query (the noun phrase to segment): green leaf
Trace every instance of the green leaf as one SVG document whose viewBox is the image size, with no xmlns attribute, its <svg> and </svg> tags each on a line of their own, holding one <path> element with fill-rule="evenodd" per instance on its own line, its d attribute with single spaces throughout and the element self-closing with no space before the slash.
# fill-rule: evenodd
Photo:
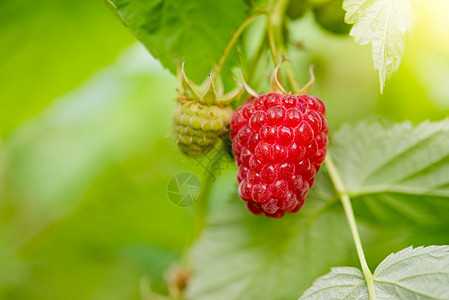
<svg viewBox="0 0 449 300">
<path fill-rule="evenodd" d="M 375 294 L 377 299 L 447 299 L 449 292 L 449 246 L 428 246 L 430 247 L 407 248 L 395 254 L 389 255 L 384 261 L 380 263 L 373 275 L 374 277 L 374 286 Z M 338 268 L 333 268 L 331 272 L 317 279 L 314 283 L 312 287 L 308 289 L 300 299 L 369 299 L 368 289 L 361 271 L 355 268 L 340 267 Z"/>
<path fill-rule="evenodd" d="M 391 77 L 394 72 L 399 68 L 404 47 L 404 42 L 406 33 L 409 29 L 411 21 L 412 0 L 344 0 L 343 7 L 347 12 L 345 17 L 345 21 L 350 24 L 355 24 L 351 30 L 350 35 L 354 37 L 357 43 L 361 45 L 372 44 L 372 55 L 375 69 L 378 70 L 379 75 L 380 89 L 382 93 L 386 79 Z"/>
<path fill-rule="evenodd" d="M 147 48 L 155 58 L 159 59 L 164 67 L 175 73 L 176 69 L 176 63 L 185 58 L 186 74 L 197 83 L 202 82 L 210 72 L 213 64 L 217 62 L 221 56 L 232 35 L 244 20 L 246 15 L 247 6 L 243 0 L 212 1 L 206 0 L 193 0 L 189 1 L 177 0 L 106 0 L 124 22 Z M 236 61 L 235 53 L 228 59 Z"/>
<path fill-rule="evenodd" d="M 195 275 L 189 287 L 188 294 L 192 299 L 285 299 L 298 298 L 312 280 L 333 266 L 344 265 L 358 265 L 355 251 L 346 220 L 325 168 L 322 168 L 308 197 L 305 207 L 299 213 L 276 220 L 250 215 L 246 210 L 242 201 L 235 195 L 232 203 L 217 209 L 203 235 L 192 250 L 192 261 Z M 449 208 L 449 178 L 444 175 L 449 173 L 449 120 L 435 123 L 426 122 L 416 127 L 408 123 L 398 124 L 389 128 L 377 123 L 362 123 L 355 127 L 345 126 L 332 137 L 329 151 L 333 156 L 336 166 L 349 193 L 351 194 L 366 252 L 375 253 L 376 263 L 392 251 L 402 248 L 411 242 L 407 237 L 419 229 L 423 243 L 431 238 L 427 233 L 436 228 L 447 231 Z M 441 237 L 436 243 L 446 244 L 445 238 Z"/>
<path fill-rule="evenodd" d="M 237 199 L 230 204 L 221 208 L 210 220 L 208 228 L 194 249 L 192 254 L 195 276 L 189 286 L 188 295 L 191 299 L 280 299 L 297 298 L 301 291 L 311 284 L 313 278 L 325 272 L 329 265 L 336 265 L 348 260 L 353 248 L 349 231 L 341 209 L 338 205 L 327 177 L 323 171 L 320 175 L 319 185 L 311 191 L 306 208 L 299 214 L 289 215 L 279 220 L 274 220 L 249 214 L 241 200 Z M 332 248 L 332 254 L 327 250 Z"/>
<path fill-rule="evenodd" d="M 334 144 L 331 150 L 335 163 L 347 190 L 352 196 L 356 215 L 388 226 L 394 223 L 409 226 L 417 224 L 424 225 L 447 224 L 447 216 L 449 212 L 449 179 L 447 175 L 449 171 L 449 120 L 438 122 L 425 122 L 416 127 L 408 122 L 386 127 L 378 123 L 361 123 L 354 127 L 345 126 L 334 135 Z"/>
<path fill-rule="evenodd" d="M 350 267 L 339 267 L 337 268 L 332 268 L 331 272 L 317 279 L 313 284 L 299 299 L 346 299 L 369 299 L 368 290 L 363 274 L 359 269 Z"/>
</svg>

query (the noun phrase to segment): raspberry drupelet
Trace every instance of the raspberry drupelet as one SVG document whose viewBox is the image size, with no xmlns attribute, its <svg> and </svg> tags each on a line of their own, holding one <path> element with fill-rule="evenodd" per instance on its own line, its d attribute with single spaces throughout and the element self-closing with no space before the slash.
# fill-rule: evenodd
<svg viewBox="0 0 449 300">
<path fill-rule="evenodd" d="M 300 210 L 304 204 L 309 189 L 313 186 L 316 174 L 325 158 L 328 142 L 328 126 L 325 116 L 325 105 L 319 98 L 305 94 L 301 95 L 283 94 L 272 92 L 267 94 L 249 98 L 232 115 L 230 135 L 233 151 L 238 169 L 239 195 L 246 203 L 248 210 L 254 214 L 264 214 L 269 217 L 280 218 L 288 212 L 292 213 Z"/>
</svg>

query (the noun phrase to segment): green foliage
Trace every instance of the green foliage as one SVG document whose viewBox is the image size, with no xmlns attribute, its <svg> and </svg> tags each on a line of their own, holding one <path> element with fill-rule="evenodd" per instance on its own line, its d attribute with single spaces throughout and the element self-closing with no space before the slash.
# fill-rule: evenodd
<svg viewBox="0 0 449 300">
<path fill-rule="evenodd" d="M 210 221 L 203 236 L 193 250 L 192 259 L 196 274 L 191 284 L 189 294 L 192 299 L 241 299 L 244 295 L 251 299 L 266 299 L 278 297 L 288 299 L 296 297 L 309 286 L 313 277 L 324 273 L 329 266 L 355 263 L 352 242 L 343 211 L 338 204 L 338 199 L 326 172 L 321 172 L 307 200 L 305 208 L 299 214 L 286 217 L 281 220 L 267 220 L 249 215 L 241 203 L 235 203 L 221 209 Z M 357 216 L 364 216 L 359 220 L 368 226 L 371 221 L 381 219 L 382 223 L 377 223 L 377 227 L 387 226 L 379 236 L 372 228 L 366 227 L 364 237 L 371 240 L 366 250 L 388 255 L 388 251 L 378 245 L 390 234 L 394 248 L 401 247 L 403 242 L 397 237 L 414 230 L 414 226 L 404 227 L 402 231 L 392 230 L 390 225 L 414 222 L 447 226 L 448 204 L 449 195 L 447 191 L 448 177 L 442 175 L 449 166 L 449 147 L 438 147 L 449 140 L 449 121 L 433 123 L 427 122 L 415 127 L 408 123 L 399 124 L 389 128 L 378 123 L 362 123 L 354 127 L 346 126 L 335 134 L 329 151 L 332 155 L 348 192 L 353 196 Z M 237 196 L 234 202 L 241 202 Z"/>
<path fill-rule="evenodd" d="M 186 74 L 196 82 L 202 82 L 211 71 L 212 66 L 217 63 L 232 35 L 244 20 L 246 15 L 247 6 L 243 0 L 214 1 L 204 0 L 185 1 L 181 0 L 154 0 L 150 1 L 138 0 L 107 0 L 111 7 L 115 10 L 122 20 L 148 49 L 155 58 L 159 59 L 162 65 L 174 73 L 178 64 L 185 58 Z M 235 55 L 229 59 L 235 63 L 236 59 Z"/>
<path fill-rule="evenodd" d="M 167 198 L 167 185 L 173 176 L 184 171 L 209 178 L 202 183 L 212 182 L 206 161 L 188 160 L 176 151 L 170 125 L 176 94 L 176 79 L 150 58 L 143 47 L 129 48 L 111 65 L 117 55 L 133 38 L 100 1 L 55 0 L 44 2 L 23 0 L 0 2 L 0 55 L 1 90 L 0 105 L 0 299 L 151 299 L 150 290 L 168 296 L 168 278 L 175 265 L 194 269 L 184 296 L 189 299 L 297 299 L 305 291 L 304 297 L 327 299 L 354 296 L 367 298 L 367 288 L 359 263 L 343 209 L 327 167 L 323 166 L 301 212 L 276 220 L 250 215 L 237 195 L 236 170 L 231 166 L 211 185 L 204 188 L 209 197 L 199 210 L 210 212 L 206 227 L 191 249 L 192 233 L 206 216 L 194 226 L 193 208 L 176 208 Z M 379 266 L 374 274 L 377 298 L 448 298 L 448 246 L 437 246 L 401 249 L 413 245 L 449 244 L 449 121 L 393 124 L 366 121 L 336 129 L 344 122 L 353 123 L 379 115 L 396 121 L 438 119 L 448 115 L 449 92 L 445 88 L 448 45 L 441 37 L 449 33 L 444 12 L 438 25 L 428 26 L 447 5 L 443 0 L 438 5 L 422 4 L 416 34 L 397 74 L 382 97 L 377 94 L 374 71 L 366 67 L 370 60 L 370 51 L 349 40 L 326 32 L 343 32 L 341 0 L 232 0 L 228 1 L 184 0 L 105 0 L 110 7 L 162 65 L 173 73 L 184 57 L 188 76 L 196 83 L 202 82 L 220 58 L 232 35 L 250 13 L 270 6 L 286 15 L 259 16 L 237 40 L 221 74 L 226 83 L 232 82 L 229 70 L 240 65 L 248 81 L 258 87 L 257 92 L 266 91 L 273 66 L 266 31 L 269 17 L 283 34 L 282 49 L 303 84 L 309 79 L 308 65 L 317 65 L 314 93 L 325 101 L 331 133 L 329 149 L 345 190 L 351 198 L 369 267 Z M 360 44 L 372 43 L 372 54 L 381 84 L 398 68 L 402 54 L 411 0 L 345 0 L 346 20 L 353 25 L 351 33 Z M 95 75 L 82 83 L 94 71 Z"/>
<path fill-rule="evenodd" d="M 430 247 L 407 248 L 397 253 L 389 255 L 385 260 L 380 263 L 374 273 L 374 285 L 376 298 L 381 299 L 446 299 L 449 292 L 449 246 L 428 246 Z M 339 268 L 333 268 L 331 272 L 323 276 L 316 280 L 311 288 L 307 290 L 300 299 L 369 299 L 368 289 L 361 271 L 355 268 L 341 267 Z"/>
<path fill-rule="evenodd" d="M 392 224 L 410 226 L 417 224 L 447 224 L 447 216 L 449 212 L 449 177 L 445 176 L 449 170 L 449 122 L 445 120 L 437 123 L 424 122 L 417 127 L 408 122 L 391 126 L 385 126 L 378 123 L 362 123 L 354 127 L 345 126 L 334 135 L 334 145 L 331 149 L 337 168 L 342 177 L 345 187 L 354 199 L 354 205 L 358 215 L 371 221 L 377 221 L 379 225 L 391 226 Z"/>
<path fill-rule="evenodd" d="M 411 24 L 411 0 L 376 0 L 372 1 L 364 0 L 344 0 L 343 4 L 343 8 L 347 11 L 345 19 L 347 23 L 354 25 L 350 33 L 360 45 L 372 44 L 372 56 L 375 69 L 378 70 L 380 89 L 382 93 L 386 79 L 391 77 L 393 73 L 398 70 L 401 60 L 404 48 L 405 34 L 408 30 Z"/>
<path fill-rule="evenodd" d="M 234 194 L 233 202 L 221 208 L 211 218 L 205 232 L 193 250 L 192 261 L 195 273 L 188 295 L 193 299 L 265 299 L 272 298 L 287 299 L 299 296 L 298 292 L 308 287 L 311 283 L 311 278 L 326 271 L 329 265 L 339 264 L 346 261 L 351 252 L 351 238 L 341 210 L 336 204 L 336 199 L 327 177 L 322 172 L 319 182 L 307 200 L 307 208 L 299 215 L 290 215 L 279 220 L 269 220 L 251 215 L 246 210 L 241 200 Z M 333 249 L 333 253 L 329 256 L 328 247 Z"/>
</svg>

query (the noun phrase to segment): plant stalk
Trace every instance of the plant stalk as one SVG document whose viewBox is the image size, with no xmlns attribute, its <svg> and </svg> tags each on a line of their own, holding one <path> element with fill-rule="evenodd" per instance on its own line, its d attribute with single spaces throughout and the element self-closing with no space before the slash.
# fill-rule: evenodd
<svg viewBox="0 0 449 300">
<path fill-rule="evenodd" d="M 271 19 L 271 17 L 268 18 L 268 23 L 267 27 L 269 44 L 270 48 L 270 52 L 273 60 L 274 65 L 276 66 L 280 63 L 279 62 L 277 54 L 274 30 L 273 27 Z"/>
<path fill-rule="evenodd" d="M 232 49 L 232 48 L 247 26 L 258 16 L 266 12 L 262 11 L 256 11 L 256 12 L 249 16 L 240 26 L 233 35 L 231 39 L 223 53 L 213 73 L 213 81 L 215 81 L 220 73 L 228 56 Z"/>
<path fill-rule="evenodd" d="M 357 227 L 355 218 L 349 195 L 337 170 L 330 155 L 331 154 L 327 154 L 325 163 L 331 179 L 340 197 L 349 225 L 353 238 L 363 273 L 367 284 L 369 295 L 371 300 L 375 300 L 376 298 L 374 288 L 374 279 L 372 274 L 368 266 L 364 253 L 361 241 Z"/>
<path fill-rule="evenodd" d="M 268 33 L 270 44 L 270 50 L 273 57 L 273 61 L 276 66 L 279 62 L 278 54 L 275 47 L 283 47 L 284 42 L 283 40 L 282 27 L 284 23 L 284 19 L 289 0 L 271 0 L 268 6 Z"/>
<path fill-rule="evenodd" d="M 269 2 L 268 11 L 269 9 L 268 18 L 268 34 L 270 50 L 274 65 L 277 66 L 280 61 L 278 57 L 278 50 L 282 51 L 282 60 L 287 60 L 286 55 L 286 50 L 284 46 L 285 42 L 283 38 L 283 33 L 282 31 L 285 20 L 285 15 L 289 0 L 273 0 Z M 289 81 L 293 90 L 298 91 L 302 88 L 296 79 L 293 68 L 288 61 L 285 65 L 285 70 Z"/>
<path fill-rule="evenodd" d="M 295 75 L 294 70 L 291 63 L 286 56 L 285 52 L 287 51 L 285 50 L 283 50 L 284 55 L 285 59 L 284 67 L 287 75 L 287 77 L 294 91 L 297 93 L 301 90 L 301 86 L 297 80 L 296 79 Z"/>
</svg>

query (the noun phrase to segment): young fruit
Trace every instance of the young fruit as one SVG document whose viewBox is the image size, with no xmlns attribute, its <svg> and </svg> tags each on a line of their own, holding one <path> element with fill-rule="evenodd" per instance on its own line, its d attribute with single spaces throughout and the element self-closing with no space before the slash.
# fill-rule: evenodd
<svg viewBox="0 0 449 300">
<path fill-rule="evenodd" d="M 231 129 L 230 136 L 236 163 L 238 168 L 239 195 L 246 202 L 248 210 L 254 214 L 264 214 L 269 217 L 280 218 L 288 212 L 298 212 L 304 204 L 307 193 L 314 183 L 315 175 L 318 171 L 325 158 L 328 141 L 328 126 L 325 116 L 325 104 L 318 98 L 307 94 L 297 95 L 272 92 L 267 94 L 248 98 L 245 103 L 234 112 L 231 122 Z"/>
<path fill-rule="evenodd" d="M 310 5 L 307 1 L 303 0 L 291 0 L 287 8 L 286 13 L 291 19 L 295 20 L 300 18 L 304 16 L 308 9 L 309 9 Z"/>
<path fill-rule="evenodd" d="M 349 33 L 352 25 L 345 23 L 345 12 L 342 7 L 342 0 L 333 0 L 327 3 L 321 3 L 314 6 L 313 10 L 317 23 L 326 30 L 331 33 L 339 35 L 344 35 Z"/>
<path fill-rule="evenodd" d="M 177 73 L 181 88 L 181 93 L 177 100 L 179 103 L 175 109 L 173 121 L 173 130 L 175 137 L 176 143 L 181 151 L 188 156 L 200 156 L 208 153 L 214 146 L 217 141 L 228 131 L 230 121 L 233 111 L 229 105 L 242 91 L 241 87 L 227 94 L 223 95 L 221 85 L 217 92 L 211 76 L 199 87 L 188 81 L 184 71 L 184 65 L 182 65 L 181 71 Z"/>
</svg>

